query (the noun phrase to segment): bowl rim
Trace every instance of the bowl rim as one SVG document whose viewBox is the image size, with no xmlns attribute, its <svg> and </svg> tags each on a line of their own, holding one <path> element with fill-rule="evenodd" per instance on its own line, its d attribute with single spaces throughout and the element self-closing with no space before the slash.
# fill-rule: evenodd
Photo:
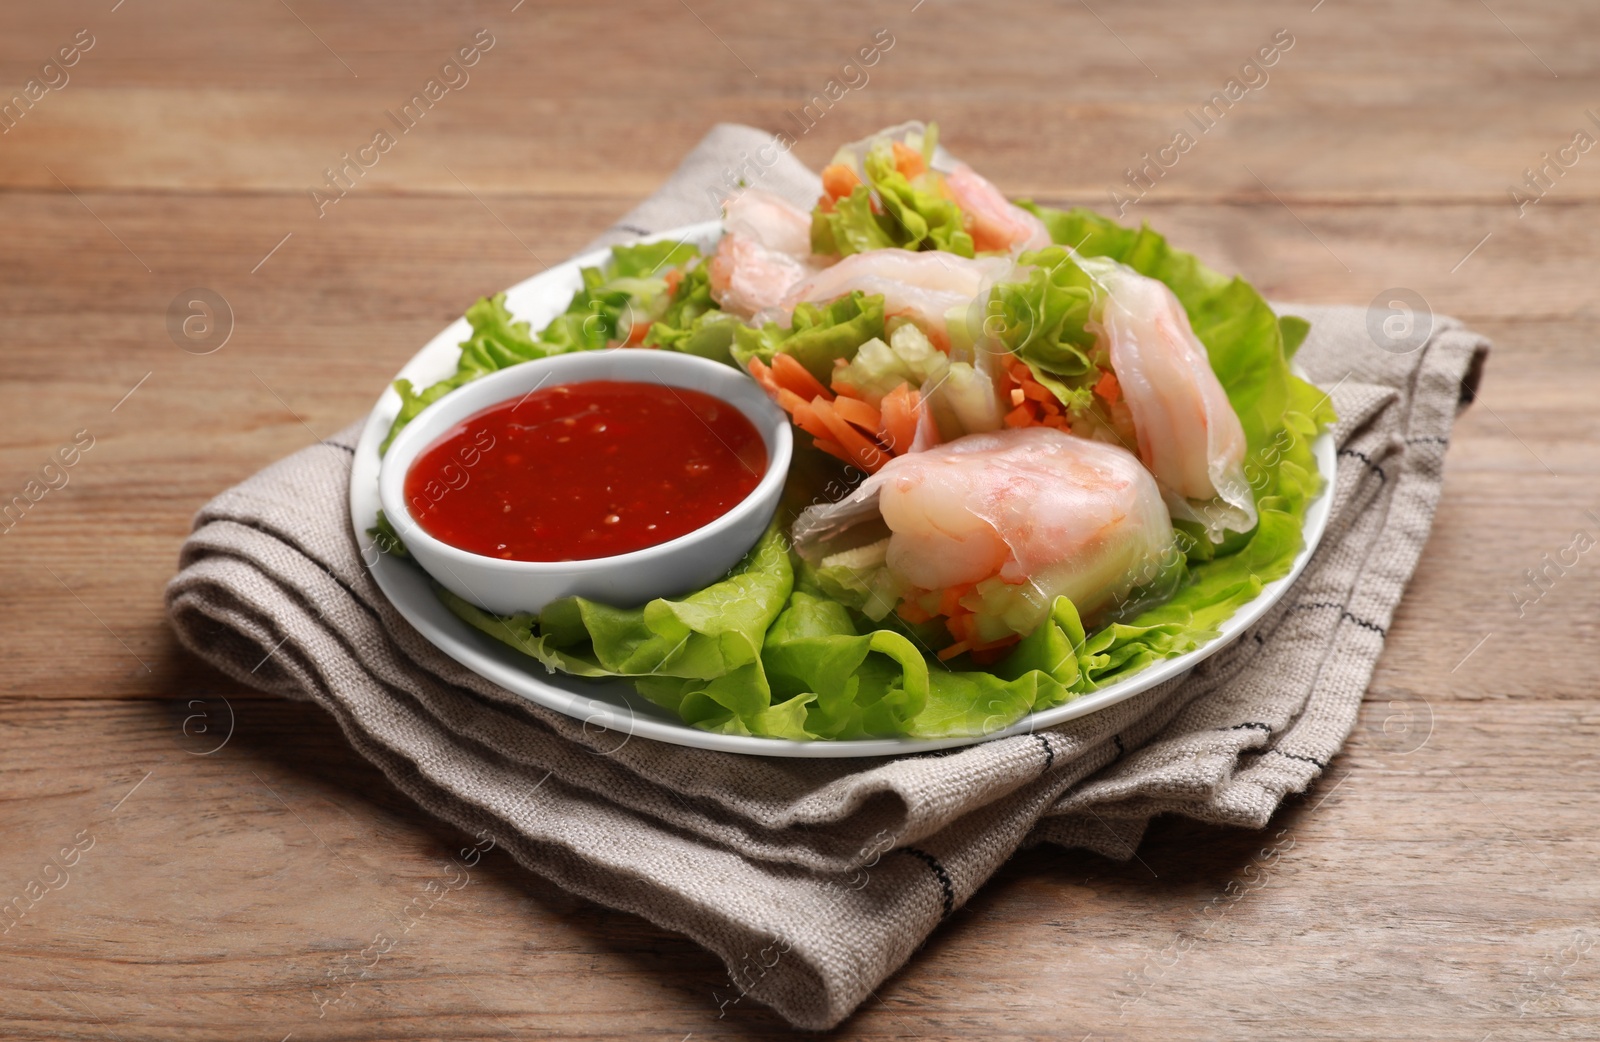
<svg viewBox="0 0 1600 1042">
<path fill-rule="evenodd" d="M 404 479 L 419 455 L 447 433 L 440 418 L 465 401 L 489 400 L 447 425 L 452 426 L 513 398 L 517 391 L 496 395 L 485 389 L 526 380 L 530 373 L 547 369 L 606 367 L 637 368 L 663 385 L 681 387 L 645 363 L 665 363 L 668 370 L 745 380 L 758 391 L 756 383 L 723 363 L 694 355 L 637 348 L 618 347 L 549 356 L 512 365 L 462 385 L 427 406 L 402 429 L 381 459 L 378 478 L 379 498 L 386 517 L 409 549 L 418 545 L 457 564 L 496 568 L 528 577 L 570 575 L 573 571 L 638 565 L 660 555 L 677 553 L 729 531 L 776 496 L 780 496 L 792 462 L 793 433 L 785 415 L 763 392 L 751 404 L 761 415 L 715 390 L 702 391 L 736 409 L 754 425 L 768 447 L 767 466 L 759 482 L 742 500 L 708 523 L 669 540 L 623 554 L 564 561 L 529 561 L 492 557 L 456 547 L 431 534 L 411 515 L 403 493 Z M 549 384 L 631 379 L 627 372 L 602 375 L 575 375 Z M 535 384 L 535 389 L 545 386 L 550 377 Z"/>
</svg>

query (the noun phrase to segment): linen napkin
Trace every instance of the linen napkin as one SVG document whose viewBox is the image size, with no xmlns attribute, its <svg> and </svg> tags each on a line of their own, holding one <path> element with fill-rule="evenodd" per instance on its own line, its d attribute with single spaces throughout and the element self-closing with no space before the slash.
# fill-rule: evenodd
<svg viewBox="0 0 1600 1042">
<path fill-rule="evenodd" d="M 356 748 L 427 812 L 495 841 L 521 864 L 561 887 L 690 936 L 723 959 L 730 975 L 719 1002 L 761 1001 L 798 1027 L 823 1029 L 841 1022 L 1019 847 L 1044 841 L 1129 857 L 1153 816 L 1167 811 L 1222 824 L 1263 827 L 1284 796 L 1303 791 L 1327 766 L 1351 728 L 1394 610 L 1429 533 L 1453 419 L 1474 389 L 1488 344 L 1452 320 L 1435 317 L 1427 343 L 1408 352 L 1378 347 L 1363 309 L 1280 307 L 1313 323 L 1298 361 L 1338 408 L 1339 465 L 1328 532 L 1298 585 L 1246 635 L 1181 679 L 1057 728 L 952 751 L 887 759 L 807 760 L 741 756 L 665 745 L 553 713 L 485 681 L 436 650 L 399 617 L 365 569 L 348 517 L 348 485 L 358 425 L 267 468 L 201 509 L 166 596 L 177 637 L 195 653 L 242 683 L 325 707 Z M 610 243 L 716 216 L 715 198 L 741 179 L 811 205 L 818 179 L 754 128 L 717 126 L 662 188 L 598 240 Z"/>
</svg>

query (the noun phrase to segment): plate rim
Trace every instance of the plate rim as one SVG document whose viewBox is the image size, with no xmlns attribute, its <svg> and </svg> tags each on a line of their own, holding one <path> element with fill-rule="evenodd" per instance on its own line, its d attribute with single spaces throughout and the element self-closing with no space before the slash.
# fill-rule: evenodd
<svg viewBox="0 0 1600 1042">
<path fill-rule="evenodd" d="M 1308 506 L 1302 531 L 1303 545 L 1286 575 L 1265 585 L 1260 593 L 1221 624 L 1218 637 L 1185 654 L 1153 664 L 1133 676 L 1063 704 L 1029 714 L 1005 728 L 981 734 L 932 739 L 902 738 L 803 740 L 720 734 L 702 730 L 669 716 L 619 680 L 602 682 L 561 674 L 565 687 L 538 674 L 539 662 L 479 632 L 452 613 L 433 594 L 420 567 L 380 552 L 368 557 L 376 549 L 366 531 L 376 522 L 378 448 L 400 406 L 395 380 L 436 380 L 454 371 L 459 345 L 471 328 L 462 316 L 436 334 L 400 368 L 366 417 L 355 451 L 348 497 L 350 520 L 363 562 L 388 602 L 430 644 L 470 671 L 527 700 L 594 726 L 597 732 L 624 732 L 623 745 L 635 736 L 681 746 L 740 754 L 802 758 L 882 757 L 927 753 L 979 744 L 1052 727 L 1115 705 L 1186 673 L 1239 638 L 1289 592 L 1321 542 L 1330 517 L 1338 461 L 1331 430 L 1322 432 L 1311 447 L 1325 485 Z M 579 284 L 578 268 L 599 264 L 610 252 L 604 246 L 559 263 L 506 289 L 507 306 L 519 317 L 541 325 L 556 317 Z M 721 233 L 721 221 L 712 220 L 679 227 L 630 241 L 629 245 L 669 240 L 706 245 Z M 519 310 L 515 299 L 545 297 Z"/>
</svg>

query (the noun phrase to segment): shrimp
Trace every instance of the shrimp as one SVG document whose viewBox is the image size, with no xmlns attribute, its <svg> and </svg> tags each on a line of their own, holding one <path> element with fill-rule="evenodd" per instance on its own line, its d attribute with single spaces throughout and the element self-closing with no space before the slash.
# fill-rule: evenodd
<svg viewBox="0 0 1600 1042">
<path fill-rule="evenodd" d="M 1079 258 L 1078 262 L 1094 281 L 1101 297 L 1091 329 L 1108 351 L 1111 366 L 1132 418 L 1140 457 L 1161 487 L 1173 517 L 1203 523 L 1214 541 L 1221 541 L 1224 531 L 1248 532 L 1257 522 L 1255 503 L 1242 467 L 1247 448 L 1244 430 L 1180 302 L 1165 284 L 1106 258 Z"/>
<path fill-rule="evenodd" d="M 1131 591 L 1172 575 L 1179 559 L 1172 525 L 1155 481 L 1137 458 L 1123 448 L 1036 426 L 970 435 L 925 451 L 894 457 L 842 502 L 808 508 L 794 524 L 795 547 L 802 556 L 826 569 L 839 536 L 863 521 L 880 520 L 890 535 L 882 542 L 881 571 L 868 585 L 877 590 L 892 589 L 901 599 L 945 605 L 947 617 L 974 614 L 980 621 L 963 626 L 989 635 L 1024 635 L 1041 623 L 1058 596 L 1068 596 L 1087 624 L 1125 600 Z M 837 555 L 858 564 L 867 559 L 859 548 Z M 957 597 L 921 597 L 931 591 L 956 591 Z"/>
<path fill-rule="evenodd" d="M 748 189 L 725 203 L 725 232 L 710 262 L 709 272 L 712 294 L 723 309 L 747 317 L 781 304 L 791 287 L 815 272 L 810 256 L 810 216 L 777 195 L 757 189 Z"/>
<path fill-rule="evenodd" d="M 749 188 L 728 199 L 724 206 L 724 228 L 730 234 L 738 235 L 771 250 L 802 260 L 810 255 L 810 215 L 779 196 L 761 189 Z"/>
<path fill-rule="evenodd" d="M 886 315 L 909 317 L 943 349 L 950 350 L 952 311 L 957 322 L 969 322 L 969 313 L 980 294 L 986 300 L 988 288 L 1011 271 L 1011 261 L 1001 258 L 968 259 L 951 253 L 916 252 L 890 248 L 852 254 L 791 288 L 782 305 L 786 311 L 801 302 L 829 302 L 856 290 L 884 296 Z"/>
<path fill-rule="evenodd" d="M 997 187 L 963 163 L 958 163 L 945 176 L 945 186 L 965 215 L 967 228 L 973 239 L 974 248 L 979 251 L 1020 252 L 1045 248 L 1052 243 L 1050 235 L 1038 217 L 1007 200 Z"/>
</svg>

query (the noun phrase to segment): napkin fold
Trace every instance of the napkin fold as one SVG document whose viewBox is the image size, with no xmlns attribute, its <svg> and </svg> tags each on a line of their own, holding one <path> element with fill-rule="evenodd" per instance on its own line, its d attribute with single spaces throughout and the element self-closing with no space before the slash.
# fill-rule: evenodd
<svg viewBox="0 0 1600 1042">
<path fill-rule="evenodd" d="M 827 1029 L 848 1015 L 1019 847 L 1045 841 L 1128 858 L 1154 815 L 1171 812 L 1218 824 L 1263 827 L 1285 796 L 1303 791 L 1325 769 L 1351 729 L 1395 608 L 1429 533 L 1454 416 L 1471 397 L 1489 344 L 1451 319 L 1434 316 L 1427 344 L 1404 355 L 1375 346 L 1363 308 L 1279 306 L 1312 322 L 1298 361 L 1336 405 L 1339 464 L 1328 531 L 1297 586 L 1243 637 L 1180 679 L 1060 727 L 952 751 L 888 759 L 808 760 L 741 756 L 661 744 L 551 712 L 483 680 L 437 650 L 400 618 L 365 569 L 348 517 L 348 485 L 359 424 L 275 464 L 212 500 L 198 514 L 166 596 L 173 627 L 185 647 L 244 684 L 320 705 L 333 715 L 354 748 L 427 812 L 493 840 L 523 865 L 561 887 L 690 936 L 725 961 L 730 976 L 715 1002 L 764 1002 L 797 1027 Z M 741 179 L 810 207 L 818 179 L 754 128 L 720 125 L 703 140 L 663 188 L 597 240 L 597 246 L 716 217 L 715 194 Z"/>
</svg>

